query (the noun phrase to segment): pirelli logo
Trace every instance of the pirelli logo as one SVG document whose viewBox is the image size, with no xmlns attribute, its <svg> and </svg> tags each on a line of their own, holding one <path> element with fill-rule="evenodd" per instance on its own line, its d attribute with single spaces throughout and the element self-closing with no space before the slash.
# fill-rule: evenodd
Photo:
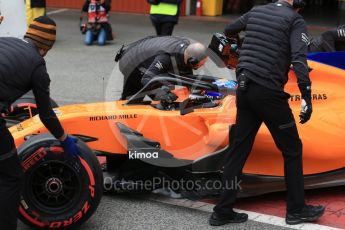
<svg viewBox="0 0 345 230">
<path fill-rule="evenodd" d="M 24 170 L 25 171 L 26 171 L 36 164 L 39 161 L 44 157 L 48 154 L 47 153 L 43 147 L 39 149 L 29 157 L 25 160 L 22 162 L 22 166 Z"/>
</svg>

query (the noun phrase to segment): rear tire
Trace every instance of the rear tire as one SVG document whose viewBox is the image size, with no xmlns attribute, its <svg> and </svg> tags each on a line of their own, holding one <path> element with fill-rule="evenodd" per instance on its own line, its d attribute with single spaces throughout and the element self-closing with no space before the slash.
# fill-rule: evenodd
<svg viewBox="0 0 345 230">
<path fill-rule="evenodd" d="M 19 208 L 20 214 L 20 219 L 25 223 L 36 229 L 70 229 L 79 226 L 87 220 L 94 212 L 97 208 L 101 199 L 103 191 L 103 174 L 99 163 L 93 152 L 80 139 L 77 144 L 81 153 L 78 158 L 68 157 L 63 151 L 59 142 L 50 135 L 43 134 L 32 137 L 18 150 L 19 157 L 21 157 L 23 169 L 25 173 L 24 184 Z"/>
</svg>

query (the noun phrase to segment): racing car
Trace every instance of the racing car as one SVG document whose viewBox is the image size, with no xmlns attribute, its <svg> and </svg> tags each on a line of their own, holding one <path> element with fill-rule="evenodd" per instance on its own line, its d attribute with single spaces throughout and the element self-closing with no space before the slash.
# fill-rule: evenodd
<svg viewBox="0 0 345 230">
<path fill-rule="evenodd" d="M 184 194 L 196 194 L 201 198 L 218 195 L 223 187 L 207 186 L 221 181 L 222 168 L 230 148 L 236 114 L 234 82 L 216 77 L 203 75 L 195 76 L 179 76 L 171 73 L 153 79 L 139 92 L 126 100 L 62 106 L 54 110 L 66 131 L 79 138 L 78 145 L 81 153 L 79 157 L 70 157 L 64 154 L 59 142 L 50 135 L 37 116 L 32 117 L 9 128 L 15 140 L 25 173 L 25 184 L 20 203 L 19 209 L 22 221 L 37 229 L 65 229 L 74 228 L 85 222 L 93 213 L 99 204 L 103 191 L 132 192 L 148 192 L 165 186 L 165 181 L 177 181 L 182 184 L 177 192 Z M 312 95 L 314 112 L 311 120 L 306 125 L 297 124 L 300 136 L 303 141 L 303 154 L 305 185 L 307 189 L 345 185 L 345 146 L 343 142 L 345 134 L 345 74 L 344 70 L 333 66 L 310 60 L 308 63 L 311 69 L 310 75 L 313 85 Z M 241 196 L 251 196 L 285 190 L 283 163 L 283 158 L 275 145 L 267 128 L 263 125 L 259 131 L 251 154 L 245 166 L 241 186 Z M 290 70 L 288 83 L 284 90 L 291 95 L 289 102 L 297 121 L 300 108 L 301 96 L 296 83 L 294 72 Z M 194 187 L 183 186 L 183 181 L 194 182 Z M 101 167 L 98 157 L 106 158 L 106 164 Z M 156 89 L 148 91 L 144 89 L 157 85 Z M 160 182 L 152 183 L 153 179 Z"/>
</svg>

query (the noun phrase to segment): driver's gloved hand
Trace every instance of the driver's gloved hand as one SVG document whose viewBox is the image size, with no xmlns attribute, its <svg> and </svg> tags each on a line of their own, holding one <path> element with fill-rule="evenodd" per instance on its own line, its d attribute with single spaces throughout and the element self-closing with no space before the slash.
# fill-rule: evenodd
<svg viewBox="0 0 345 230">
<path fill-rule="evenodd" d="M 159 100 L 160 101 L 160 105 L 159 105 L 161 108 L 162 109 L 168 110 L 172 108 L 173 102 L 177 100 L 178 97 L 173 93 L 171 92 L 169 87 L 165 86 L 162 86 L 158 92 L 157 92 L 155 96 L 155 100 Z"/>
<path fill-rule="evenodd" d="M 74 136 L 67 135 L 66 139 L 64 141 L 60 141 L 65 153 L 69 155 L 70 156 L 76 157 L 77 156 L 80 154 L 79 150 L 76 144 L 77 142 L 77 138 L 73 137 Z"/>
<path fill-rule="evenodd" d="M 298 85 L 302 96 L 301 108 L 300 115 L 299 113 L 300 121 L 298 121 L 302 124 L 306 123 L 311 117 L 312 111 L 311 92 L 311 86 L 309 85 L 304 84 L 300 84 Z"/>
<path fill-rule="evenodd" d="M 162 86 L 158 92 L 156 93 L 155 98 L 157 100 L 164 101 L 170 103 L 174 102 L 178 97 L 173 93 L 171 92 L 169 87 L 165 86 Z"/>
<path fill-rule="evenodd" d="M 174 94 L 174 93 L 171 92 L 167 93 L 167 94 L 160 97 L 160 100 L 165 102 L 167 103 L 171 103 L 175 101 L 175 99 L 176 101 L 178 97 Z"/>
</svg>

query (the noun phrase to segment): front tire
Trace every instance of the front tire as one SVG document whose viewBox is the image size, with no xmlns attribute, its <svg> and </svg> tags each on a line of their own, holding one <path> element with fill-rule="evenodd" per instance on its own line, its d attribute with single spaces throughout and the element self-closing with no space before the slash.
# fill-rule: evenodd
<svg viewBox="0 0 345 230">
<path fill-rule="evenodd" d="M 66 155 L 61 147 L 59 142 L 51 136 L 45 134 L 32 137 L 17 151 L 21 159 L 24 172 L 24 185 L 20 202 L 20 219 L 25 223 L 36 229 L 70 229 L 79 226 L 87 220 L 94 212 L 98 206 L 102 196 L 103 190 L 103 174 L 99 163 L 93 152 L 82 141 L 78 141 L 77 145 L 81 153 L 78 157 L 74 158 Z"/>
</svg>

